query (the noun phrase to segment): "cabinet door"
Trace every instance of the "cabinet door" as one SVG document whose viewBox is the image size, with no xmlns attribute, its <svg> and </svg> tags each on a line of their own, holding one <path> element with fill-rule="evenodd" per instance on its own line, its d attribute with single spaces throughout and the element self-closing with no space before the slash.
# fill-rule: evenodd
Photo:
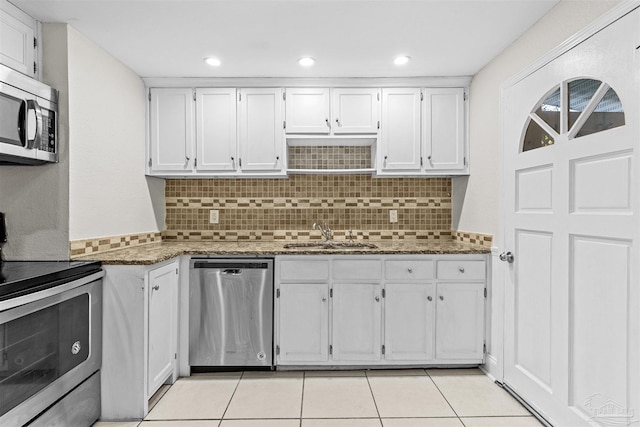
<svg viewBox="0 0 640 427">
<path fill-rule="evenodd" d="M 291 134 L 329 134 L 331 129 L 330 124 L 330 100 L 329 96 L 330 90 L 327 88 L 287 88 L 286 93 L 285 113 L 286 119 L 286 133 Z"/>
<path fill-rule="evenodd" d="M 279 310 L 279 348 L 278 363 L 284 364 L 298 362 L 327 362 L 329 353 L 329 283 L 309 284 L 286 283 L 280 285 Z"/>
<path fill-rule="evenodd" d="M 380 158 L 381 171 L 398 171 L 421 172 L 421 148 L 420 129 L 421 112 L 420 89 L 402 88 L 400 89 L 382 89 L 382 112 L 380 148 Z"/>
<path fill-rule="evenodd" d="M 385 358 L 389 360 L 422 362 L 432 360 L 434 356 L 435 308 L 436 301 L 435 285 L 431 283 L 418 283 L 390 284 L 386 283 L 385 288 L 386 293 L 385 302 Z"/>
<path fill-rule="evenodd" d="M 173 371 L 175 365 L 176 341 L 176 325 L 177 321 L 175 304 L 177 296 L 178 274 L 178 263 L 173 263 L 148 272 L 148 351 L 147 366 L 148 372 L 147 397 L 151 396 L 167 379 Z"/>
<path fill-rule="evenodd" d="M 196 171 L 236 171 L 237 154 L 236 149 L 237 145 L 236 124 L 236 90 L 232 88 L 210 88 L 206 89 L 196 89 L 196 142 L 197 160 Z"/>
<path fill-rule="evenodd" d="M 333 359 L 339 361 L 376 361 L 381 359 L 381 286 L 376 283 L 340 283 L 333 285 L 332 314 L 332 333 Z"/>
<path fill-rule="evenodd" d="M 36 77 L 35 62 L 35 45 L 34 40 L 37 24 L 35 20 L 14 6 L 4 0 L 0 5 L 0 63 L 12 68 L 31 77 Z"/>
<path fill-rule="evenodd" d="M 239 160 L 239 168 L 243 171 L 280 171 L 285 168 L 283 154 L 285 141 L 284 134 L 283 103 L 282 88 L 256 88 L 252 89 L 239 89 L 239 142 L 241 156 Z"/>
<path fill-rule="evenodd" d="M 377 134 L 379 126 L 380 114 L 380 89 L 356 88 L 350 89 L 332 89 L 332 126 L 334 134 Z"/>
<path fill-rule="evenodd" d="M 444 360 L 472 360 L 479 361 L 483 360 L 484 326 L 484 283 L 438 283 L 437 288 L 436 311 L 436 358 Z"/>
<path fill-rule="evenodd" d="M 427 157 L 425 161 L 425 170 L 461 172 L 466 172 L 465 136 L 464 89 L 459 88 L 424 89 L 423 122 L 423 139 L 424 151 Z"/>
<path fill-rule="evenodd" d="M 150 169 L 151 173 L 179 171 L 192 171 L 194 160 L 192 155 L 194 131 L 194 107 L 193 94 L 191 89 L 176 88 L 164 89 L 151 89 L 150 124 L 150 152 L 151 158 Z"/>
</svg>

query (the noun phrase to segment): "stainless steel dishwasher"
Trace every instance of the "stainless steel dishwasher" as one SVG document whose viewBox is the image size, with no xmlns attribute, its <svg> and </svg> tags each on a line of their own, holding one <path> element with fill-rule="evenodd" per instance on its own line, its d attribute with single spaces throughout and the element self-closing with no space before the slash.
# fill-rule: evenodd
<svg viewBox="0 0 640 427">
<path fill-rule="evenodd" d="M 189 319 L 189 362 L 192 367 L 259 366 L 271 367 L 273 360 L 272 329 L 273 319 L 273 259 L 247 258 L 218 259 L 212 258 L 192 258 L 190 262 Z"/>
</svg>

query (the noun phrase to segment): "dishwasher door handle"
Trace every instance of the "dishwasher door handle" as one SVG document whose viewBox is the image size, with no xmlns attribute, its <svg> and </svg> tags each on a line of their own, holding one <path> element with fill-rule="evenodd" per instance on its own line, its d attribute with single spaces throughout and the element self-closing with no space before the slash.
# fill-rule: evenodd
<svg viewBox="0 0 640 427">
<path fill-rule="evenodd" d="M 240 275 L 242 274 L 242 270 L 238 269 L 225 269 L 221 271 L 221 274 L 226 275 Z"/>
</svg>

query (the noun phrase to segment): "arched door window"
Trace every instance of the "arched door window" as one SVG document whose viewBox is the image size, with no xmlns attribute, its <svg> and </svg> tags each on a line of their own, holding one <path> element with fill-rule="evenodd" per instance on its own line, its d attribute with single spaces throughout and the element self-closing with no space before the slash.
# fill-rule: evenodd
<svg viewBox="0 0 640 427">
<path fill-rule="evenodd" d="M 575 79 L 563 83 L 554 87 L 542 98 L 528 118 L 524 135 L 521 145 L 521 152 L 524 152 L 553 145 L 559 135 L 566 134 L 569 140 L 625 125 L 625 118 L 622 104 L 614 89 L 605 83 L 594 79 Z"/>
</svg>

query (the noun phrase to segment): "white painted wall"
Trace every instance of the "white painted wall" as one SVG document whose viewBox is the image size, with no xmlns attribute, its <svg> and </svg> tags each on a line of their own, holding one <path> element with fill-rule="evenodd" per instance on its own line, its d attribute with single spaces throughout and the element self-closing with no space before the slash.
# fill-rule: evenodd
<svg viewBox="0 0 640 427">
<path fill-rule="evenodd" d="M 70 148 L 69 169 L 69 241 L 98 237 L 158 231 L 164 229 L 164 180 L 145 177 L 145 110 L 147 99 L 143 82 L 137 75 L 73 28 L 68 25 L 69 121 L 69 144 Z"/>
<path fill-rule="evenodd" d="M 499 107 L 500 87 L 504 81 L 533 63 L 540 57 L 586 26 L 614 6 L 621 0 L 563 0 L 528 31 L 474 76 L 470 89 L 470 176 L 453 178 L 452 191 L 453 216 L 452 221 L 452 229 L 476 232 L 496 235 L 500 234 L 499 223 L 500 123 L 500 112 Z"/>
</svg>

